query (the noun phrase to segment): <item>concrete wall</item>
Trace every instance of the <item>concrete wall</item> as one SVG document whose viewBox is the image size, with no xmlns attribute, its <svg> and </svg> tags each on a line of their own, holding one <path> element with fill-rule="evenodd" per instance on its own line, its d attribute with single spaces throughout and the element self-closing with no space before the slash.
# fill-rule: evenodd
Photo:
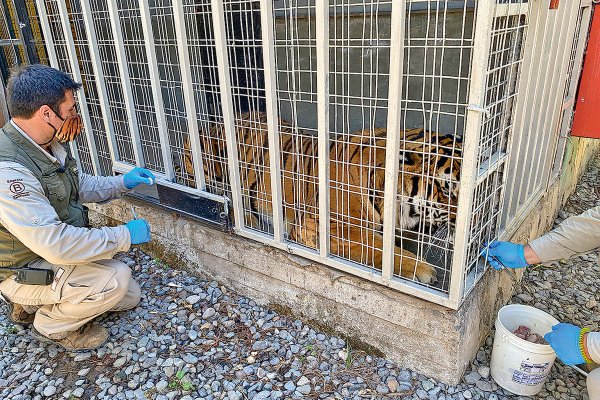
<svg viewBox="0 0 600 400">
<path fill-rule="evenodd" d="M 400 364 L 448 383 L 457 383 L 483 340 L 489 333 L 498 309 L 509 300 L 512 292 L 511 281 L 506 275 L 488 272 L 457 312 L 339 272 L 333 269 L 234 235 L 224 233 L 182 216 L 135 200 L 126 199 L 92 207 L 91 217 L 93 224 L 102 225 L 120 223 L 130 219 L 128 203 L 135 203 L 140 216 L 149 220 L 153 231 L 153 239 L 146 250 L 177 268 L 184 268 L 218 281 L 255 300 L 259 303 L 310 322 L 324 330 L 346 337 L 356 347 L 366 348 Z M 594 140 L 574 138 L 567 152 L 562 178 L 550 187 L 547 194 L 514 236 L 514 240 L 530 240 L 549 229 L 560 206 L 571 192 L 590 157 L 598 151 L 598 144 Z"/>
</svg>

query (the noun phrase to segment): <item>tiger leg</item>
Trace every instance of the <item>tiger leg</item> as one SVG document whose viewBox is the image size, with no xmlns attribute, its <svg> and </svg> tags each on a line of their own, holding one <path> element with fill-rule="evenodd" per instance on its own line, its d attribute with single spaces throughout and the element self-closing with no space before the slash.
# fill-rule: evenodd
<svg viewBox="0 0 600 400">
<path fill-rule="evenodd" d="M 332 223 L 330 244 L 332 254 L 341 256 L 363 264 L 371 265 L 378 269 L 382 269 L 383 247 L 383 238 L 381 234 L 370 229 L 366 229 L 358 227 L 350 227 L 346 224 L 341 224 L 341 229 L 337 229 L 337 224 Z M 394 273 L 410 279 L 416 278 L 420 281 L 427 284 L 435 282 L 435 267 L 420 259 L 414 254 L 397 246 L 394 246 Z"/>
</svg>

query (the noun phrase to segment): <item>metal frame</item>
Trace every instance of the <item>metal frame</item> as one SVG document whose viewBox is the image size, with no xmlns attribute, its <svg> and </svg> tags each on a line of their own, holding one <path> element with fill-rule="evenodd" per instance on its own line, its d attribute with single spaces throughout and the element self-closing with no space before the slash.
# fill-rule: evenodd
<svg viewBox="0 0 600 400">
<path fill-rule="evenodd" d="M 197 118 L 197 114 L 196 105 L 194 100 L 193 85 L 186 84 L 183 91 L 185 104 L 188 117 L 188 129 L 191 146 L 191 150 L 196 156 L 194 159 L 194 169 L 197 182 L 197 189 L 204 191 L 206 185 L 200 145 L 197 133 L 199 129 Z M 177 40 L 177 46 L 183 82 L 193 82 L 190 66 L 187 35 L 185 28 L 183 0 L 173 0 L 174 21 Z"/>
<path fill-rule="evenodd" d="M 276 89 L 276 79 L 275 74 L 276 68 L 274 54 L 275 47 L 273 30 L 270 23 L 273 13 L 273 9 L 272 0 L 260 0 L 263 57 L 265 66 L 265 91 L 266 97 L 268 126 L 270 127 L 268 134 L 270 165 L 271 189 L 272 199 L 282 199 L 280 156 L 279 127 L 277 120 L 278 111 Z M 282 202 L 278 201 L 272 201 L 274 240 L 282 242 L 284 238 L 284 223 Z"/>
<path fill-rule="evenodd" d="M 108 9 L 111 21 L 111 26 L 116 49 L 117 61 L 119 69 L 124 97 L 124 100 L 127 105 L 126 109 L 130 125 L 130 132 L 139 132 L 137 117 L 135 109 L 131 85 L 129 83 L 130 80 L 128 71 L 124 44 L 120 38 L 123 38 L 117 7 L 116 0 L 108 0 Z M 133 149 L 136 162 L 138 166 L 144 164 L 142 148 L 138 135 L 133 134 L 132 139 Z M 130 165 L 114 159 L 113 168 L 119 172 L 126 172 L 131 169 Z"/>
<path fill-rule="evenodd" d="M 503 223 L 499 238 L 508 239 L 516 232 L 523 221 L 544 195 L 546 190 L 558 176 L 560 168 L 555 166 L 556 172 L 552 172 L 554 158 L 536 168 L 519 164 L 526 152 L 531 151 L 557 154 L 561 145 L 560 134 L 560 116 L 544 119 L 544 129 L 532 130 L 535 125 L 534 120 L 540 123 L 543 111 L 534 107 L 535 99 L 543 99 L 548 102 L 544 111 L 553 115 L 558 112 L 562 114 L 561 108 L 564 95 L 564 81 L 556 82 L 552 80 L 544 79 L 550 71 L 554 71 L 557 67 L 560 72 L 557 76 L 566 77 L 568 57 L 561 60 L 561 64 L 550 67 L 548 62 L 537 61 L 549 56 L 545 49 L 548 40 L 560 40 L 560 49 L 567 50 L 573 45 L 573 31 L 576 25 L 571 23 L 579 8 L 590 4 L 589 0 L 584 0 L 571 3 L 561 4 L 561 9 L 548 11 L 545 4 L 537 2 L 531 4 L 532 14 L 537 16 L 529 25 L 536 28 L 534 34 L 529 35 L 525 51 L 526 57 L 523 64 L 519 104 L 516 108 L 515 127 L 515 138 L 510 149 L 508 165 L 511 169 L 509 173 L 508 199 L 504 206 Z M 536 186 L 529 191 L 532 178 L 519 177 L 518 170 L 529 169 L 540 176 L 535 178 Z M 541 145 L 534 149 L 532 147 L 541 132 L 548 132 L 542 136 Z M 561 33 L 555 33 L 551 23 L 554 19 L 554 24 L 560 24 Z M 577 76 L 580 72 L 580 66 L 571 72 Z M 545 73 L 543 68 L 535 69 L 537 64 L 546 65 Z M 535 85 L 540 80 L 544 80 L 544 85 Z M 583 26 L 589 23 L 589 19 L 582 21 Z M 559 55 L 559 50 L 555 49 L 555 53 Z M 583 55 L 581 48 L 579 55 Z M 530 117 L 536 114 L 537 118 Z M 542 45 L 538 44 L 541 39 Z"/>
<path fill-rule="evenodd" d="M 317 79 L 318 144 L 318 167 L 319 173 L 318 180 L 319 202 L 319 260 L 327 259 L 330 251 L 329 233 L 330 229 L 329 184 L 330 169 L 329 156 L 329 97 L 330 89 L 329 77 L 330 73 L 329 68 L 329 4 L 325 1 L 317 1 L 315 13 L 317 30 L 316 31 Z"/>
<path fill-rule="evenodd" d="M 94 70 L 95 81 L 98 93 L 100 106 L 104 116 L 104 123 L 107 134 L 109 148 L 113 165 L 119 157 L 118 152 L 118 147 L 115 140 L 113 120 L 109 105 L 106 84 L 97 47 L 93 45 L 98 42 L 95 29 L 92 20 L 91 10 L 88 5 L 88 0 L 81 0 L 82 15 L 89 43 L 88 44 L 92 67 Z"/>
<path fill-rule="evenodd" d="M 164 175 L 168 181 L 173 182 L 175 177 L 174 173 L 173 166 L 170 162 L 170 146 L 167 131 L 166 121 L 161 110 L 163 110 L 164 106 L 160 84 L 160 75 L 158 69 L 158 63 L 154 43 L 154 37 L 151 20 L 149 5 L 148 1 L 139 1 L 142 20 L 142 27 L 145 40 L 145 46 L 146 54 L 150 76 L 150 82 L 152 91 L 155 110 L 155 114 L 157 122 L 165 171 Z M 194 114 L 192 116 L 188 118 L 194 118 Z"/>
<path fill-rule="evenodd" d="M 528 14 L 533 2 L 500 4 L 493 0 L 478 0 L 472 45 L 459 45 L 471 48 L 471 63 L 461 175 L 450 283 L 447 293 L 394 276 L 395 224 L 389 223 L 383 225 L 384 257 L 381 272 L 331 254 L 329 241 L 330 215 L 330 147 L 329 124 L 331 60 L 330 59 L 330 2 L 315 0 L 314 12 L 316 31 L 316 62 L 318 154 L 319 238 L 318 250 L 286 241 L 282 199 L 282 177 L 280 153 L 280 135 L 278 123 L 277 72 L 273 26 L 273 3 L 269 0 L 260 0 L 262 51 L 264 62 L 265 94 L 269 149 L 270 187 L 273 204 L 273 235 L 245 227 L 239 167 L 239 152 L 227 44 L 224 0 L 211 0 L 212 16 L 224 130 L 226 141 L 231 199 L 207 193 L 201 150 L 197 109 L 193 85 L 184 85 L 183 94 L 194 165 L 197 187 L 191 188 L 173 182 L 175 175 L 170 159 L 169 133 L 166 120 L 160 112 L 164 107 L 150 9 L 147 2 L 139 1 L 145 55 L 148 61 L 149 80 L 164 164 L 164 173 L 158 173 L 159 183 L 163 186 L 227 204 L 230 199 L 235 218 L 234 231 L 240 235 L 332 267 L 342 271 L 456 310 L 474 286 L 465 287 L 472 213 L 475 205 L 474 194 L 484 180 L 508 164 L 509 155 L 498 152 L 479 165 L 482 128 L 487 112 L 485 106 L 494 23 L 495 17 Z M 387 105 L 387 125 L 384 200 L 384 221 L 396 221 L 400 140 L 403 85 L 404 49 L 407 7 L 414 8 L 413 0 L 399 0 L 391 6 L 391 28 L 389 74 Z M 144 165 L 144 155 L 138 131 L 138 125 L 125 45 L 122 40 L 122 27 L 116 0 L 108 0 L 108 8 L 124 99 L 126 105 L 136 165 Z M 99 96 L 115 172 L 128 172 L 133 166 L 121 160 L 118 154 L 107 91 L 97 49 L 93 45 L 96 35 L 88 0 L 82 0 L 82 9 Z M 172 6 L 181 81 L 192 82 L 191 57 L 186 29 L 183 0 L 174 0 Z M 76 78 L 80 76 L 64 0 L 56 0 L 60 5 L 64 33 L 69 43 L 70 63 Z M 52 65 L 58 65 L 43 0 L 36 0 Z M 529 82 L 523 82 L 518 89 L 525 89 L 517 104 L 524 105 L 522 98 L 537 93 L 538 89 L 530 87 Z M 507 153 L 518 156 L 520 142 L 511 142 L 510 135 Z M 542 95 L 550 95 L 560 89 L 560 83 L 553 83 L 551 88 L 542 88 Z M 527 39 L 524 52 L 534 51 L 535 36 Z M 510 175 L 506 170 L 499 184 L 505 185 Z M 571 26 L 563 22 L 562 29 L 573 34 Z M 91 136 L 90 121 L 86 115 L 86 130 Z M 88 135 L 88 143 L 93 150 L 94 139 Z M 551 113 L 553 107 L 550 103 L 544 110 Z M 438 39 L 437 33 L 425 40 Z"/>
</svg>

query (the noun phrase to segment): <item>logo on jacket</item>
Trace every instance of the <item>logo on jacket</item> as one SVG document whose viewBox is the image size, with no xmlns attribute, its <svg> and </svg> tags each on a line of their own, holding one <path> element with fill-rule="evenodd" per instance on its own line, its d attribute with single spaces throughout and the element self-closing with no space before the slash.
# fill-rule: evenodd
<svg viewBox="0 0 600 400">
<path fill-rule="evenodd" d="M 14 192 L 13 199 L 17 199 L 21 197 L 29 196 L 30 194 L 29 192 L 25 191 L 25 186 L 22 182 L 22 179 L 14 179 L 12 180 L 7 180 L 7 183 L 9 183 L 9 189 L 13 194 Z"/>
</svg>

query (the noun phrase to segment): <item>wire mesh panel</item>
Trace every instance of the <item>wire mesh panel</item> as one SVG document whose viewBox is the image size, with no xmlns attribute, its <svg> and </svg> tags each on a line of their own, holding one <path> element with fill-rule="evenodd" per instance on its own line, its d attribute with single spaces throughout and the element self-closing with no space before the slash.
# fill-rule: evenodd
<svg viewBox="0 0 600 400">
<path fill-rule="evenodd" d="M 224 131 L 220 87 L 214 33 L 211 0 L 184 0 L 183 5 L 188 49 L 192 74 L 192 84 L 194 88 L 194 99 L 200 139 L 206 188 L 208 192 L 218 195 L 230 195 L 229 172 L 227 162 L 227 155 Z M 193 173 L 192 163 L 195 156 L 191 151 L 191 147 L 187 146 L 184 156 L 184 173 L 181 177 L 192 186 L 196 186 L 196 179 Z"/>
<path fill-rule="evenodd" d="M 47 18 L 51 35 L 53 40 L 57 63 L 56 67 L 66 73 L 73 77 L 73 73 L 70 62 L 68 51 L 68 45 L 63 28 L 59 6 L 57 0 L 45 0 Z M 78 160 L 83 171 L 89 174 L 94 174 L 92 158 L 88 144 L 87 145 L 85 131 L 75 139 L 75 143 L 71 145 L 71 149 Z M 75 96 L 77 103 L 79 103 L 77 92 Z M 69 5 L 66 9 L 69 10 Z"/>
<path fill-rule="evenodd" d="M 385 168 L 386 130 L 381 128 L 387 119 L 387 84 L 390 66 L 383 60 L 389 59 L 391 26 L 389 22 L 389 7 L 392 2 L 352 2 L 333 0 L 329 2 L 330 25 L 329 52 L 330 77 L 330 201 L 330 250 L 332 255 L 348 260 L 357 262 L 375 270 L 382 267 L 381 209 L 375 208 L 382 205 Z"/>
<path fill-rule="evenodd" d="M 27 11 L 27 15 L 32 34 L 32 38 L 36 51 L 38 59 L 40 63 L 48 65 L 49 61 L 46 51 L 44 40 L 37 10 L 35 4 L 35 0 L 25 0 L 25 4 Z"/>
<path fill-rule="evenodd" d="M 317 249 L 319 244 L 318 231 L 318 134 L 317 109 L 315 0 L 284 0 L 274 2 L 273 12 L 277 85 L 276 94 L 280 119 L 278 123 L 280 146 L 280 164 L 282 179 L 282 201 L 287 237 L 290 242 Z"/>
<path fill-rule="evenodd" d="M 243 207 L 243 220 L 246 227 L 269 234 L 273 234 L 271 183 L 269 157 L 268 130 L 264 86 L 264 73 L 262 48 L 260 2 L 251 0 L 223 1 L 225 22 L 228 60 L 229 64 L 236 136 L 238 145 L 239 172 L 241 185 L 241 196 Z"/>
<path fill-rule="evenodd" d="M 188 119 L 184 103 L 183 86 L 179 56 L 177 48 L 177 40 L 174 28 L 174 14 L 172 1 L 164 0 L 152 0 L 150 4 L 150 15 L 151 19 L 154 45 L 158 66 L 163 105 L 163 109 L 169 141 L 169 146 L 172 162 L 176 166 L 175 173 L 176 182 L 190 186 L 195 187 L 196 181 L 189 179 L 194 175 L 186 172 L 185 163 L 185 143 L 189 142 Z"/>
<path fill-rule="evenodd" d="M 67 2 L 67 8 L 69 11 L 69 21 L 73 37 L 73 42 L 77 55 L 82 80 L 83 88 L 87 102 L 88 109 L 92 130 L 100 163 L 100 172 L 104 175 L 112 175 L 112 162 L 109 150 L 104 122 L 104 117 L 100 105 L 100 101 L 96 85 L 95 76 L 88 45 L 88 39 L 83 19 L 81 7 L 79 0 L 72 0 Z"/>
<path fill-rule="evenodd" d="M 111 21 L 107 3 L 102 0 L 90 0 L 89 2 L 91 15 L 96 39 L 95 47 L 97 48 L 100 61 L 100 65 L 96 66 L 102 72 L 102 76 L 107 92 L 109 108 L 114 137 L 117 145 L 113 155 L 116 160 L 126 162 L 132 164 L 136 164 L 133 147 L 132 138 L 122 84 L 122 78 L 119 69 L 113 34 L 111 28 Z"/>
<path fill-rule="evenodd" d="M 142 18 L 139 3 L 134 0 L 117 0 L 117 5 L 122 41 L 125 53 L 131 88 L 133 97 L 139 137 L 142 150 L 144 165 L 148 168 L 160 172 L 164 172 L 164 161 L 161 153 L 161 145 L 156 114 L 156 108 L 152 92 L 148 62 L 145 46 L 146 40 L 153 40 L 153 38 L 145 38 L 142 27 Z M 131 153 L 127 157 L 132 158 Z"/>
<path fill-rule="evenodd" d="M 28 57 L 23 40 L 24 40 L 20 25 L 16 7 L 13 0 L 9 0 L 1 2 L 0 9 L 0 38 L 3 42 L 0 48 L 3 54 L 3 63 L 6 63 L 6 66 L 11 67 L 28 62 Z M 7 71 L 3 71 L 5 74 Z"/>
<path fill-rule="evenodd" d="M 0 40 L 8 44 L 0 46 L 0 59 L 4 65 L 1 71 L 3 75 L 2 77 L 4 82 L 6 82 L 8 78 L 8 69 L 20 64 L 18 45 L 14 42 L 17 38 L 12 25 L 11 13 L 8 7 L 8 3 L 3 2 L 3 3 L 0 7 Z"/>
<path fill-rule="evenodd" d="M 425 261 L 434 267 L 437 288 L 447 293 L 450 278 L 455 220 L 462 159 L 462 138 L 464 134 L 469 79 L 471 70 L 474 24 L 474 8 L 469 2 L 430 2 L 408 1 L 406 24 L 402 106 L 399 185 L 398 196 L 399 211 L 396 242 L 400 248 L 410 250 L 414 256 L 408 256 L 414 263 Z"/>
<path fill-rule="evenodd" d="M 467 254 L 464 287 L 466 296 L 483 273 L 484 265 L 480 259 L 481 251 L 487 244 L 498 237 L 502 199 L 505 180 L 504 175 L 507 150 L 513 129 L 515 101 L 518 95 L 519 80 L 528 25 L 527 8 L 499 8 L 493 20 L 489 59 L 484 97 L 485 101 L 485 114 L 481 129 L 478 153 L 478 170 L 467 247 Z"/>
<path fill-rule="evenodd" d="M 547 188 L 551 173 L 553 157 L 560 142 L 558 137 L 561 132 L 556 125 L 560 119 L 558 114 L 563 107 L 565 86 L 570 75 L 568 71 L 574 43 L 573 39 L 580 13 L 580 2 L 565 2 L 556 10 L 550 9 L 541 2 L 531 2 L 530 7 L 530 30 L 521 80 L 520 106 L 516 108 L 514 119 L 514 139 L 511 145 L 506 191 L 506 200 L 503 205 L 502 228 L 507 238 L 513 233 L 542 196 Z"/>
</svg>

